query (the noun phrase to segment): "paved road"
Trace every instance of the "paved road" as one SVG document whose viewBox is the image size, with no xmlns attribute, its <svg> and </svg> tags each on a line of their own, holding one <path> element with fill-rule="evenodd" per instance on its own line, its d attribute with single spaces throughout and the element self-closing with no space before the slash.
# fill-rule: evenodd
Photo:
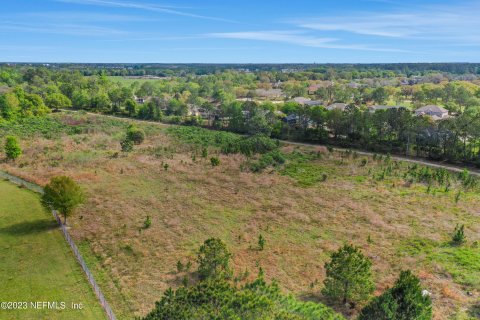
<svg viewBox="0 0 480 320">
<path fill-rule="evenodd" d="M 450 171 L 457 172 L 461 172 L 465 169 L 469 170 L 470 173 L 475 176 L 480 177 L 480 171 L 469 167 L 458 166 L 425 160 L 420 158 L 412 158 L 392 155 L 392 160 L 402 161 L 424 165 L 435 168 L 441 168 L 446 169 Z M 165 126 L 172 126 L 172 124 L 168 124 L 155 121 L 143 120 L 136 119 L 95 113 L 87 112 L 87 114 L 98 116 L 107 117 L 129 121 Z M 286 141 L 288 140 L 279 140 L 283 143 L 286 144 L 302 146 L 324 146 L 324 145 L 309 143 Z M 361 155 L 367 155 L 371 156 L 376 153 L 356 150 L 352 150 Z M 335 148 L 333 150 L 342 151 L 351 150 L 353 149 Z M 71 110 L 61 110 L 63 111 L 78 112 Z"/>
</svg>

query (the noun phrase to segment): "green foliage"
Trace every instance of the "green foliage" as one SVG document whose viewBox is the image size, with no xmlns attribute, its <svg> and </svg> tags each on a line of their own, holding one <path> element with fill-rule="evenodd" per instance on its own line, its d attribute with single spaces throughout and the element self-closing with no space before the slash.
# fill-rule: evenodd
<svg viewBox="0 0 480 320">
<path fill-rule="evenodd" d="M 260 233 L 258 240 L 258 246 L 260 251 L 263 251 L 265 246 L 266 242 L 265 238 Z"/>
<path fill-rule="evenodd" d="M 466 241 L 466 237 L 464 233 L 464 227 L 463 223 L 462 225 L 457 224 L 455 227 L 454 232 L 452 236 L 452 244 L 457 245 L 461 245 L 465 243 Z"/>
<path fill-rule="evenodd" d="M 152 221 L 151 216 L 147 215 L 145 220 L 144 223 L 144 229 L 147 229 L 151 227 L 152 223 Z"/>
<path fill-rule="evenodd" d="M 239 288 L 234 286 L 222 279 L 210 279 L 189 287 L 181 287 L 177 290 L 167 289 L 160 301 L 156 302 L 154 309 L 143 320 L 182 320 L 186 319 L 197 320 L 238 320 L 251 319 L 274 320 L 340 320 L 344 318 L 323 305 L 310 302 L 301 302 L 290 296 L 282 295 L 276 283 L 268 284 L 260 278 Z"/>
<path fill-rule="evenodd" d="M 265 153 L 273 150 L 278 147 L 278 142 L 264 135 L 257 135 L 249 137 L 246 137 L 227 132 L 219 131 L 215 131 L 194 127 L 171 127 L 166 131 L 170 134 L 174 136 L 183 142 L 195 145 L 203 148 L 202 150 L 209 146 L 218 147 L 223 153 L 228 154 L 241 153 L 245 155 L 250 156 L 256 153 Z"/>
<path fill-rule="evenodd" d="M 431 300 L 428 294 L 423 294 L 419 279 L 409 271 L 402 271 L 399 278 L 392 288 L 388 289 L 381 295 L 375 298 L 366 306 L 362 310 L 357 320 L 409 320 L 413 319 L 422 320 L 428 320 L 432 319 L 432 311 Z"/>
<path fill-rule="evenodd" d="M 134 125 L 130 125 L 127 130 L 126 139 L 131 141 L 136 145 L 138 145 L 142 143 L 145 139 L 145 132 Z"/>
<path fill-rule="evenodd" d="M 182 272 L 184 271 L 184 267 L 183 263 L 179 260 L 178 260 L 176 265 L 177 271 L 178 272 Z"/>
<path fill-rule="evenodd" d="M 306 153 L 295 151 L 291 153 L 286 155 L 285 155 L 287 162 L 283 169 L 279 172 L 283 175 L 287 175 L 296 180 L 299 185 L 303 187 L 309 187 L 321 182 L 325 181 L 328 177 L 327 173 L 325 172 L 325 168 L 321 167 L 319 164 L 314 162 L 314 160 L 319 158 L 320 154 L 315 152 Z"/>
<path fill-rule="evenodd" d="M 12 136 L 8 136 L 6 139 L 4 150 L 5 150 L 6 158 L 10 160 L 14 160 L 18 158 L 22 153 L 22 151 L 18 142 L 16 138 Z"/>
<path fill-rule="evenodd" d="M 124 138 L 120 143 L 122 152 L 129 152 L 133 151 L 134 146 L 134 142 L 131 140 L 127 138 Z"/>
<path fill-rule="evenodd" d="M 367 300 L 369 296 L 374 290 L 374 285 L 372 279 L 371 268 L 372 262 L 362 254 L 359 248 L 346 244 L 331 255 L 331 261 L 325 264 L 326 274 L 326 278 L 324 281 L 325 288 L 321 291 L 324 295 L 334 299 L 340 299 L 344 304 L 350 301 L 354 302 Z"/>
<path fill-rule="evenodd" d="M 254 161 L 249 164 L 250 168 L 253 172 L 260 172 L 266 168 L 270 166 L 276 167 L 277 166 L 284 164 L 286 160 L 285 156 L 279 150 L 276 150 L 269 152 L 262 155 L 261 156 L 258 161 Z"/>
<path fill-rule="evenodd" d="M 68 108 L 72 106 L 72 102 L 69 98 L 64 95 L 60 93 L 54 92 L 56 93 L 52 93 L 48 94 L 45 100 L 45 103 L 49 108 L 57 110 L 63 108 Z"/>
<path fill-rule="evenodd" d="M 290 295 L 282 294 L 276 282 L 269 284 L 264 281 L 263 272 L 261 268 L 257 279 L 252 282 L 248 282 L 241 286 L 233 285 L 223 275 L 228 266 L 225 262 L 230 259 L 230 255 L 221 240 L 213 238 L 207 240 L 200 248 L 198 261 L 200 265 L 209 264 L 208 270 L 221 269 L 217 267 L 223 266 L 222 272 L 215 274 L 211 273 L 193 286 L 187 286 L 188 279 L 184 278 L 184 285 L 176 290 L 170 288 L 165 291 L 160 301 L 155 303 L 155 307 L 143 320 L 182 320 L 186 319 L 197 320 L 242 320 L 247 319 L 278 320 L 343 320 L 343 317 L 324 305 L 311 302 L 302 302 Z M 186 266 L 179 260 L 177 266 L 177 271 L 181 272 L 190 270 L 189 262 Z M 245 279 L 248 275 L 247 269 L 239 279 Z"/>
<path fill-rule="evenodd" d="M 218 157 L 211 157 L 210 160 L 212 167 L 218 166 L 220 163 L 220 161 Z"/>
<path fill-rule="evenodd" d="M 48 209 L 56 210 L 64 216 L 64 223 L 66 224 L 67 216 L 70 216 L 78 206 L 84 203 L 85 199 L 83 191 L 78 184 L 76 184 L 74 180 L 66 176 L 58 176 L 52 178 L 48 184 L 44 188 L 44 193 L 42 196 L 42 204 Z"/>
<path fill-rule="evenodd" d="M 223 278 L 227 278 L 231 275 L 231 271 L 229 266 L 231 255 L 226 246 L 220 239 L 216 238 L 211 238 L 206 240 L 200 248 L 197 254 L 198 272 L 200 279 Z"/>
</svg>

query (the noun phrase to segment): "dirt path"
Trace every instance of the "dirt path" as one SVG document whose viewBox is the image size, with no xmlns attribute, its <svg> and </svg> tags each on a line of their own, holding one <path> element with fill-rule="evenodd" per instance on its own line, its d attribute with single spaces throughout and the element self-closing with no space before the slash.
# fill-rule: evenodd
<svg viewBox="0 0 480 320">
<path fill-rule="evenodd" d="M 424 165 L 435 168 L 442 168 L 450 171 L 457 172 L 461 172 L 465 169 L 469 170 L 470 173 L 475 176 L 480 177 L 480 171 L 473 169 L 469 167 L 465 167 L 452 165 L 439 163 L 418 158 L 413 158 L 398 156 L 392 156 L 392 160 L 402 161 Z M 143 120 L 124 117 L 94 113 L 90 112 L 85 112 L 90 115 L 106 117 L 129 121 L 165 126 L 173 126 L 173 124 L 168 124 L 155 121 Z M 325 146 L 325 145 L 310 143 L 288 141 L 286 140 L 280 140 L 281 143 L 293 145 L 304 146 Z M 352 150 L 357 152 L 358 154 L 372 156 L 376 153 L 371 152 L 361 151 L 353 149 L 335 148 L 333 150 L 339 151 L 343 151 Z M 63 110 L 61 111 L 75 112 L 79 112 L 72 110 Z"/>
</svg>

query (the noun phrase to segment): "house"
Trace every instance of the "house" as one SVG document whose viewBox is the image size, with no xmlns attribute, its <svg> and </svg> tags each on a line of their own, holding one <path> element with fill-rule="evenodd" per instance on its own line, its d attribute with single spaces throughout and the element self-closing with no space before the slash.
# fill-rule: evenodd
<svg viewBox="0 0 480 320">
<path fill-rule="evenodd" d="M 317 84 L 313 84 L 308 87 L 308 94 L 311 95 L 315 94 L 316 91 L 320 88 L 321 88 L 321 85 Z"/>
<path fill-rule="evenodd" d="M 296 97 L 289 101 L 294 102 L 295 102 L 302 105 L 306 104 L 306 102 L 313 101 L 309 98 L 301 97 Z"/>
<path fill-rule="evenodd" d="M 415 110 L 415 114 L 418 116 L 426 115 L 430 116 L 435 119 L 433 120 L 438 120 L 448 118 L 449 114 L 448 110 L 440 106 L 436 105 L 428 105 Z"/>
<path fill-rule="evenodd" d="M 311 101 L 307 101 L 303 104 L 306 106 L 320 106 L 324 105 L 323 101 L 315 100 L 309 100 Z"/>
<path fill-rule="evenodd" d="M 373 105 L 368 107 L 369 112 L 373 113 L 380 110 L 386 110 L 397 109 L 404 108 L 406 107 L 400 106 L 393 106 L 377 105 Z"/>
<path fill-rule="evenodd" d="M 266 98 L 270 99 L 283 97 L 284 95 L 281 89 L 256 89 L 255 91 L 255 95 L 259 97 Z"/>
<path fill-rule="evenodd" d="M 343 103 L 334 103 L 330 105 L 325 108 L 330 111 L 332 110 L 336 110 L 345 111 L 347 106 L 347 104 Z"/>
<path fill-rule="evenodd" d="M 284 121 L 290 125 L 296 124 L 299 119 L 298 115 L 294 114 L 291 114 L 283 118 L 283 122 Z"/>
<path fill-rule="evenodd" d="M 134 96 L 134 98 L 137 104 L 144 104 L 146 102 L 146 98 Z"/>
</svg>

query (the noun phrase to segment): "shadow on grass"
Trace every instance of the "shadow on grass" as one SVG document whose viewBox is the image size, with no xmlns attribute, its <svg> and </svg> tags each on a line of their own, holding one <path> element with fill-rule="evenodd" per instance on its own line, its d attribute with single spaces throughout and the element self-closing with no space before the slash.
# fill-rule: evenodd
<svg viewBox="0 0 480 320">
<path fill-rule="evenodd" d="M 58 225 L 55 221 L 47 219 L 38 219 L 38 220 L 23 222 L 11 225 L 6 227 L 0 228 L 0 234 L 17 235 L 24 235 L 35 234 L 45 232 L 54 229 L 58 227 Z"/>
</svg>

